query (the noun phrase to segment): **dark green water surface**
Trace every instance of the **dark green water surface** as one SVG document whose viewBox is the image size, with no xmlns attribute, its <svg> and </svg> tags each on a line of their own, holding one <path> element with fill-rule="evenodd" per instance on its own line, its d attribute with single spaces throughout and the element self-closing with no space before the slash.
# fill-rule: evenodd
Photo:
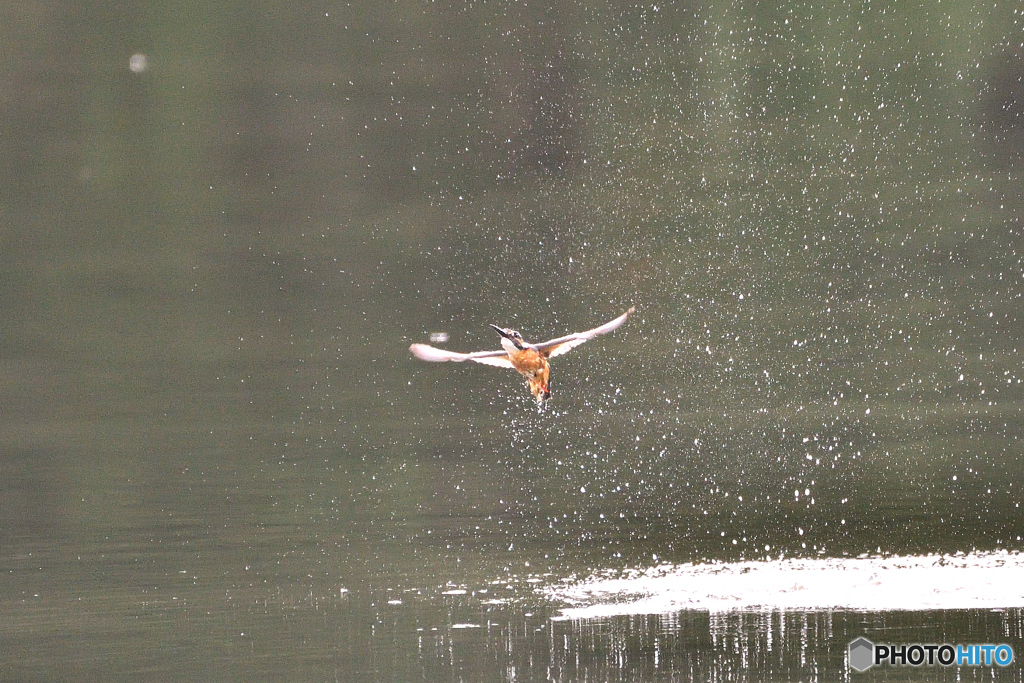
<svg viewBox="0 0 1024 683">
<path fill-rule="evenodd" d="M 562 622 L 542 588 L 594 575 L 673 563 L 1021 550 L 1024 531 L 1022 304 L 1024 300 L 1024 13 L 1016 3 L 863 1 L 845 4 L 401 2 L 134 3 L 14 2 L 0 9 L 0 591 L 0 678 L 7 680 L 446 680 L 851 680 L 845 646 L 861 634 L 881 642 L 1009 643 L 1024 658 L 1020 602 L 996 610 L 691 612 Z M 637 306 L 627 325 L 554 361 L 551 405 L 538 411 L 519 377 L 500 368 L 415 362 L 407 346 L 444 332 L 453 351 L 495 348 L 494 322 L 539 340 L 590 327 Z M 1022 680 L 1018 662 L 1009 667 L 873 669 L 863 680 Z"/>
</svg>

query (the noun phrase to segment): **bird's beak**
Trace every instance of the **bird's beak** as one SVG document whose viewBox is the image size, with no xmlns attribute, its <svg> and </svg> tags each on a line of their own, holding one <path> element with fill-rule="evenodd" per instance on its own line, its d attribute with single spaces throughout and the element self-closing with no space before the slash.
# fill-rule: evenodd
<svg viewBox="0 0 1024 683">
<path fill-rule="evenodd" d="M 522 346 L 515 338 L 511 336 L 510 331 L 492 324 L 490 325 L 493 328 L 498 334 L 507 339 L 515 345 L 518 349 L 522 350 Z"/>
</svg>

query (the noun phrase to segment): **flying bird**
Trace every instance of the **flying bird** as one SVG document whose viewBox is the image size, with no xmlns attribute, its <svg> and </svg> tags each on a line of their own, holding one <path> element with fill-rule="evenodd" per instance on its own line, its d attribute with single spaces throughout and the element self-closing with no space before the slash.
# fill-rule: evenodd
<svg viewBox="0 0 1024 683">
<path fill-rule="evenodd" d="M 490 325 L 501 337 L 502 350 L 467 353 L 457 353 L 422 344 L 412 344 L 409 351 L 418 359 L 431 362 L 459 362 L 470 361 L 500 367 L 515 369 L 527 379 L 529 387 L 539 404 L 550 398 L 549 379 L 550 368 L 548 359 L 563 354 L 593 338 L 610 332 L 621 326 L 636 307 L 630 307 L 624 314 L 602 325 L 587 331 L 567 335 L 538 344 L 532 344 L 525 341 L 518 331 Z"/>
</svg>

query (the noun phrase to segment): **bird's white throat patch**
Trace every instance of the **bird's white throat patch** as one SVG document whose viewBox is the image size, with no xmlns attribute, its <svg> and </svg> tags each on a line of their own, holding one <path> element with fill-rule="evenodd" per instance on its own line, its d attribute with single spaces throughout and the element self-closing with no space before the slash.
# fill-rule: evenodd
<svg viewBox="0 0 1024 683">
<path fill-rule="evenodd" d="M 503 348 L 507 353 L 511 354 L 519 350 L 511 340 L 503 337 L 501 339 L 501 344 Z"/>
</svg>

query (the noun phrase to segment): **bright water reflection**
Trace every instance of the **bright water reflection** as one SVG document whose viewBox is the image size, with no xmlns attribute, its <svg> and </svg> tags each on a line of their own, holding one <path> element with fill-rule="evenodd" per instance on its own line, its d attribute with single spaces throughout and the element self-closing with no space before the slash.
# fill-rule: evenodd
<svg viewBox="0 0 1024 683">
<path fill-rule="evenodd" d="M 663 615 L 620 617 L 555 624 L 552 653 L 558 680 L 697 680 L 720 681 L 793 680 L 813 681 L 856 680 L 857 675 L 846 668 L 846 644 L 862 635 L 877 642 L 970 642 L 1021 642 L 1024 615 L 1020 609 L 987 611 L 941 612 L 774 611 L 681 612 Z M 930 667 L 874 668 L 870 673 L 872 680 L 953 680 L 1021 680 L 1021 669 L 1015 666 L 1004 670 Z"/>
<path fill-rule="evenodd" d="M 1021 11 L 1015 4 L 978 2 L 745 5 L 741 3 L 266 3 L 166 4 L 6 2 L 0 134 L 0 678 L 51 680 L 641 678 L 841 677 L 844 639 L 867 628 L 919 630 L 961 641 L 1019 637 L 1018 612 L 746 612 L 550 622 L 559 607 L 537 590 L 600 573 L 672 564 L 1021 550 L 1024 411 L 1022 224 Z M 450 349 L 485 348 L 494 322 L 542 338 L 593 325 L 635 304 L 638 314 L 616 334 L 559 360 L 551 408 L 538 413 L 516 378 L 487 369 L 418 366 L 407 355 L 409 343 L 447 336 Z"/>
</svg>

